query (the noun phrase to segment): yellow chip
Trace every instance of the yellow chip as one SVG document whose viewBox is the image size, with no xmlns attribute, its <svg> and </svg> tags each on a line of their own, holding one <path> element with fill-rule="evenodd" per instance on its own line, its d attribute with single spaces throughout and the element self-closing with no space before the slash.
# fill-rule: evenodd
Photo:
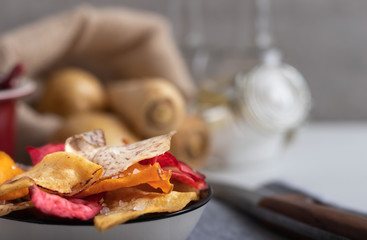
<svg viewBox="0 0 367 240">
<path fill-rule="evenodd" d="M 94 184 L 87 188 L 75 197 L 82 198 L 91 195 L 99 193 L 104 192 L 115 190 L 119 188 L 136 186 L 142 184 L 148 183 L 148 184 L 152 183 L 152 187 L 156 188 L 160 188 L 163 192 L 168 193 L 173 189 L 173 184 L 170 183 L 170 178 L 171 174 L 170 171 L 163 172 L 163 171 L 158 163 L 151 165 L 142 165 L 138 163 L 132 165 L 117 178 L 104 179 L 100 180 Z"/>
<path fill-rule="evenodd" d="M 34 184 L 46 191 L 59 194 L 65 196 L 73 196 L 98 180 L 102 173 L 102 167 L 96 164 L 91 162 L 84 158 L 73 153 L 61 152 L 56 152 L 48 155 L 38 164 L 25 173 L 18 175 L 9 182 L 0 185 L 0 196 L 7 193 L 17 190 L 24 187 L 28 187 Z"/>
<path fill-rule="evenodd" d="M 191 201 L 199 199 L 198 194 L 194 192 L 181 192 L 173 191 L 168 194 L 144 191 L 137 188 L 122 188 L 117 190 L 107 193 L 104 199 L 104 209 L 102 209 L 101 213 L 94 218 L 94 225 L 98 230 L 103 232 L 114 226 L 136 218 L 147 213 L 170 212 L 178 211 L 182 209 Z"/>
<path fill-rule="evenodd" d="M 28 187 L 29 187 L 35 184 L 35 181 L 32 179 L 28 177 L 24 176 L 25 177 L 18 178 L 18 179 L 7 182 L 4 183 L 0 185 L 0 196 L 1 198 L 5 198 L 13 194 L 16 195 L 17 193 L 18 192 L 24 190 L 22 189 L 27 189 L 27 193 L 28 191 Z"/>
<path fill-rule="evenodd" d="M 3 216 L 9 214 L 11 212 L 26 209 L 31 208 L 33 207 L 33 203 L 30 201 L 25 201 L 27 202 L 15 203 L 17 204 L 12 203 L 0 204 L 0 216 Z"/>
</svg>

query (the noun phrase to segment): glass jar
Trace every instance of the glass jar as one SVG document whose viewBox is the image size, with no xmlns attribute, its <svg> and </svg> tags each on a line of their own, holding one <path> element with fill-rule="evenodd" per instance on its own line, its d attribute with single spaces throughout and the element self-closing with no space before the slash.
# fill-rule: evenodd
<svg viewBox="0 0 367 240">
<path fill-rule="evenodd" d="M 211 167 L 218 168 L 257 165 L 265 161 L 273 159 L 283 152 L 291 134 L 295 131 L 304 123 L 308 116 L 311 108 L 311 96 L 306 82 L 302 75 L 293 67 L 282 62 L 280 53 L 274 48 L 265 52 L 259 64 L 247 73 L 240 73 L 235 76 L 227 92 L 227 103 L 207 109 L 203 114 L 211 125 L 213 134 L 213 150 L 211 158 Z"/>
</svg>

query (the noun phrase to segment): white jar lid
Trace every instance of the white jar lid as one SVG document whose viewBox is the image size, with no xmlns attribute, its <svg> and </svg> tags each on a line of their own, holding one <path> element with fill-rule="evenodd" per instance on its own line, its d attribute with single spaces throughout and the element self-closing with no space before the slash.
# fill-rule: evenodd
<svg viewBox="0 0 367 240">
<path fill-rule="evenodd" d="M 245 76 L 236 80 L 237 87 L 236 89 L 239 103 L 240 111 L 245 120 L 261 128 L 274 131 L 284 131 L 298 127 L 307 117 L 310 111 L 311 99 L 308 87 L 302 75 L 294 68 L 286 64 L 280 62 L 280 56 L 278 52 L 270 51 L 268 55 L 264 58 L 263 64 L 259 65 Z"/>
</svg>

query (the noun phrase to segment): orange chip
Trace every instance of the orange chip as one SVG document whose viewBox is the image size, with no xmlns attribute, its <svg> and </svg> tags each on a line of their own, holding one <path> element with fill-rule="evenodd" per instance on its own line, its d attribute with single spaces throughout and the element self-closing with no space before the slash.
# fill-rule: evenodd
<svg viewBox="0 0 367 240">
<path fill-rule="evenodd" d="M 24 172 L 22 169 L 18 168 L 13 160 L 9 155 L 4 152 L 0 152 L 0 184 L 1 184 Z M 0 200 L 11 200 L 19 198 L 24 196 L 28 194 L 28 188 L 23 188 L 14 192 L 4 195 L 0 196 Z"/>
<path fill-rule="evenodd" d="M 65 196 L 72 196 L 80 192 L 84 189 L 98 180 L 102 173 L 102 167 L 89 161 L 88 160 L 73 153 L 59 152 L 47 154 L 41 162 L 28 171 L 18 175 L 9 182 L 0 185 L 0 196 L 19 189 L 33 185 L 34 183 L 41 188 L 46 191 L 59 194 Z"/>
<path fill-rule="evenodd" d="M 136 218 L 147 213 L 170 212 L 178 211 L 184 208 L 191 200 L 198 200 L 198 194 L 195 192 L 179 192 L 173 191 L 167 194 L 161 193 L 143 191 L 143 190 L 136 188 L 122 188 L 117 190 L 107 193 L 104 199 L 104 209 L 101 210 L 101 213 L 94 218 L 94 224 L 97 229 L 102 232 L 114 226 Z"/>
<path fill-rule="evenodd" d="M 147 184 L 148 184 L 152 187 L 156 189 L 160 189 L 163 191 L 161 192 L 167 193 L 171 192 L 173 188 L 173 184 L 168 180 L 170 179 L 168 179 L 164 181 L 155 181 L 147 182 Z"/>
<path fill-rule="evenodd" d="M 80 198 L 98 193 L 110 191 L 118 189 L 118 188 L 135 186 L 146 183 L 150 184 L 153 188 L 160 188 L 163 192 L 167 193 L 171 191 L 173 187 L 169 180 L 171 175 L 169 171 L 163 172 L 163 171 L 158 163 L 151 165 L 142 165 L 137 163 L 131 166 L 116 178 L 103 179 L 94 184 L 76 196 Z"/>
</svg>

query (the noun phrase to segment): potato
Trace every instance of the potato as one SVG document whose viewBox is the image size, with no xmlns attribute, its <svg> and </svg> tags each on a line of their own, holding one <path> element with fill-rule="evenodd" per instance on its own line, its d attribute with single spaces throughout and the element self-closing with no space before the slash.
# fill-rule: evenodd
<svg viewBox="0 0 367 240">
<path fill-rule="evenodd" d="M 185 162 L 192 167 L 198 169 L 204 167 L 206 163 L 211 150 L 211 134 L 208 126 L 204 120 L 198 116 L 194 115 L 187 115 L 185 119 L 177 130 L 177 133 L 173 137 L 171 143 L 171 147 L 170 151 L 176 158 Z"/>
<path fill-rule="evenodd" d="M 102 85 L 97 78 L 90 73 L 81 69 L 75 68 L 65 68 L 52 73 L 48 79 L 46 79 L 45 87 L 42 95 L 36 107 L 41 112 L 54 113 L 65 117 L 76 113 L 97 110 L 102 109 L 105 105 L 105 93 Z"/>
<path fill-rule="evenodd" d="M 52 142 L 64 142 L 68 137 L 85 132 L 90 131 L 97 129 L 101 129 L 104 131 L 107 145 L 119 145 L 123 144 L 123 139 L 133 142 L 135 142 L 139 140 L 118 118 L 111 114 L 99 112 L 87 112 L 73 115 L 67 118 L 60 128 L 54 134 L 51 139 Z"/>
<path fill-rule="evenodd" d="M 108 103 L 112 110 L 132 128 L 137 134 L 143 138 L 147 138 L 164 134 L 177 129 L 183 120 L 186 114 L 186 103 L 183 97 L 177 88 L 171 83 L 164 79 L 158 78 L 148 78 L 144 79 L 134 79 L 122 81 L 116 81 L 108 85 L 107 88 Z"/>
</svg>

